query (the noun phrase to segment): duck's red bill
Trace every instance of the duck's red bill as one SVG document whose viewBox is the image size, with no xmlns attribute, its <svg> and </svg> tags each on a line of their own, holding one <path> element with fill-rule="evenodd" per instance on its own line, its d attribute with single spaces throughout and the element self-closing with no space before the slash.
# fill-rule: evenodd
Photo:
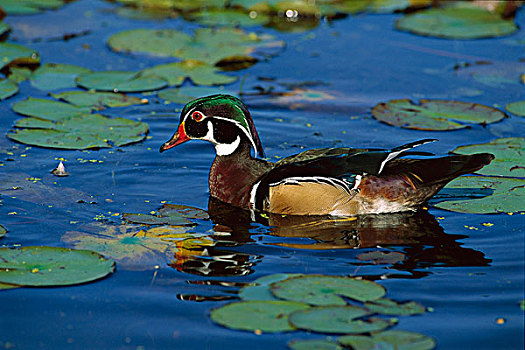
<svg viewBox="0 0 525 350">
<path fill-rule="evenodd" d="M 162 153 L 163 152 L 171 148 L 190 140 L 190 139 L 186 134 L 184 128 L 184 123 L 181 123 L 178 129 L 170 139 L 161 146 L 159 151 Z"/>
</svg>

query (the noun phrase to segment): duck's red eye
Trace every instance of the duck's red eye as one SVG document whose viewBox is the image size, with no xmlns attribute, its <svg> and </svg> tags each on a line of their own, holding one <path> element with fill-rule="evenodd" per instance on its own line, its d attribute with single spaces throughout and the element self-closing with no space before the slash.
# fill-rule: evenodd
<svg viewBox="0 0 525 350">
<path fill-rule="evenodd" d="M 193 112 L 191 116 L 193 120 L 197 121 L 198 122 L 202 121 L 204 117 L 204 116 L 201 112 L 197 111 L 196 111 L 194 112 Z"/>
</svg>

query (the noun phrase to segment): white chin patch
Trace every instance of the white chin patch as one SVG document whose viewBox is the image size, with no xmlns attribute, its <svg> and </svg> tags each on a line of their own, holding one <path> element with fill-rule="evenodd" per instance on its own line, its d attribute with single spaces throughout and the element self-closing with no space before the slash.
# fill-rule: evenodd
<svg viewBox="0 0 525 350">
<path fill-rule="evenodd" d="M 229 144 L 215 144 L 216 154 L 219 156 L 226 156 L 232 154 L 237 149 L 240 144 L 240 138 L 238 135 L 237 137 L 234 142 L 233 142 Z"/>
</svg>

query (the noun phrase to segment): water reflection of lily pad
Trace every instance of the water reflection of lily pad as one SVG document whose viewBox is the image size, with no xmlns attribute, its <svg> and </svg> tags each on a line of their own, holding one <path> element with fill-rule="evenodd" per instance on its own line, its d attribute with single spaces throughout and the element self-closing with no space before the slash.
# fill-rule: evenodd
<svg viewBox="0 0 525 350">
<path fill-rule="evenodd" d="M 525 138 L 521 137 L 512 137 L 510 138 L 499 138 L 487 143 L 462 146 L 456 148 L 453 152 L 459 154 L 471 154 L 483 152 L 488 152 L 495 155 L 495 159 L 489 165 L 476 172 L 480 174 L 496 176 L 525 177 Z"/>
<path fill-rule="evenodd" d="M 239 297 L 244 300 L 278 300 L 274 296 L 269 289 L 270 284 L 287 279 L 291 277 L 299 276 L 299 274 L 281 274 L 274 274 L 262 277 L 257 279 L 251 283 L 247 286 L 242 288 L 239 292 Z"/>
<path fill-rule="evenodd" d="M 0 81 L 0 100 L 3 100 L 8 98 L 14 95 L 19 92 L 18 84 L 9 79 L 3 79 L 1 80 Z"/>
<path fill-rule="evenodd" d="M 119 93 L 107 92 L 83 91 L 68 91 L 57 94 L 51 94 L 54 98 L 62 100 L 76 106 L 94 108 L 92 109 L 101 110 L 107 107 L 123 107 L 147 103 L 147 100 L 136 97 L 134 97 Z"/>
<path fill-rule="evenodd" d="M 329 339 L 309 339 L 307 340 L 292 340 L 287 344 L 290 349 L 295 350 L 343 350 L 343 347 L 334 342 Z"/>
<path fill-rule="evenodd" d="M 445 100 L 421 100 L 419 105 L 407 99 L 401 99 L 399 100 L 392 100 L 387 103 L 380 103 L 373 107 L 372 114 L 375 118 L 387 124 L 410 129 L 423 130 L 433 130 L 440 131 L 461 129 L 469 127 L 470 124 L 483 124 L 493 123 L 501 120 L 507 116 L 498 109 L 479 104 Z"/>
<path fill-rule="evenodd" d="M 381 349 L 402 350 L 428 350 L 433 349 L 437 346 L 435 340 L 425 335 L 413 332 L 397 330 L 391 330 L 382 332 L 368 336 L 355 336 L 353 335 L 337 337 L 338 342 L 346 347 L 350 347 L 355 350 L 377 350 Z"/>
<path fill-rule="evenodd" d="M 23 247 L 14 249 L 8 248 L 0 248 L 0 282 L 25 286 L 50 286 L 71 285 L 89 282 L 102 278 L 113 272 L 115 268 L 115 262 L 93 251 L 51 247 Z"/>
<path fill-rule="evenodd" d="M 525 101 L 516 101 L 518 102 L 513 102 L 506 105 L 505 108 L 507 111 L 515 115 L 525 117 Z"/>
<path fill-rule="evenodd" d="M 38 53 L 34 50 L 18 44 L 10 43 L 0 43 L 0 69 L 5 68 L 3 67 L 14 65 L 14 66 L 21 65 L 32 65 L 39 64 L 40 60 Z"/>
<path fill-rule="evenodd" d="M 170 86 L 181 86 L 188 77 L 194 84 L 201 85 L 210 85 L 229 84 L 234 82 L 239 78 L 220 74 L 218 69 L 211 65 L 197 61 L 191 60 L 184 61 L 159 65 L 143 70 L 142 73 L 145 76 L 151 75 L 158 76 L 167 80 Z"/>
<path fill-rule="evenodd" d="M 525 211 L 525 180 L 512 178 L 498 177 L 465 176 L 456 179 L 447 185 L 445 189 L 449 188 L 453 189 L 457 188 L 472 189 L 486 188 L 494 191 L 492 195 L 477 199 L 470 199 L 448 200 L 433 205 L 436 207 L 447 210 L 465 213 L 487 214 L 494 213 L 512 213 Z"/>
<path fill-rule="evenodd" d="M 410 32 L 421 35 L 439 37 L 451 39 L 473 39 L 504 36 L 515 32 L 518 28 L 512 20 L 506 20 L 502 19 L 500 14 L 494 13 L 476 6 L 468 4 L 458 4 L 454 6 L 446 6 L 442 8 L 433 8 L 410 14 L 396 21 L 396 28 L 400 30 Z"/>
<path fill-rule="evenodd" d="M 112 50 L 118 52 L 147 54 L 162 57 L 175 57 L 200 61 L 211 64 L 215 64 L 230 57 L 243 57 L 252 58 L 259 53 L 268 55 L 283 47 L 284 42 L 275 40 L 271 35 L 260 35 L 233 28 L 212 29 L 208 28 L 200 28 L 195 31 L 193 36 L 171 29 L 135 29 L 122 32 L 109 37 L 108 44 Z"/>
<path fill-rule="evenodd" d="M 426 312 L 426 309 L 420 304 L 416 302 L 412 301 L 404 303 L 398 303 L 392 300 L 384 298 L 365 303 L 365 307 L 372 312 L 387 315 L 397 315 L 402 316 L 409 315 L 422 314 Z"/>
<path fill-rule="evenodd" d="M 319 306 L 293 312 L 289 318 L 290 324 L 297 328 L 320 333 L 331 333 L 354 334 L 373 332 L 381 331 L 396 323 L 395 319 L 388 320 L 377 318 L 361 319 L 365 316 L 371 315 L 368 310 L 354 306 Z"/>
<path fill-rule="evenodd" d="M 83 67 L 66 64 L 58 64 L 46 63 L 34 71 L 31 77 L 31 84 L 38 89 L 48 91 L 66 88 L 72 88 L 76 87 L 75 79 L 78 75 L 90 72 L 91 70 Z"/>
<path fill-rule="evenodd" d="M 0 0 L 0 7 L 4 10 L 6 14 L 11 15 L 30 15 L 39 13 L 46 10 L 50 10 L 57 9 L 65 4 L 65 0 Z"/>
<path fill-rule="evenodd" d="M 230 91 L 226 91 L 222 89 L 210 87 L 203 87 L 185 86 L 185 87 L 165 89 L 157 93 L 159 97 L 173 103 L 184 104 L 188 103 L 190 101 L 199 97 L 211 95 L 220 93 L 224 94 L 225 93 L 236 95 L 238 95 Z"/>
<path fill-rule="evenodd" d="M 305 302 L 314 305 L 346 305 L 347 303 L 343 296 L 349 298 L 362 302 L 374 300 L 381 298 L 385 293 L 385 289 L 380 285 L 374 282 L 346 277 L 336 276 L 311 275 L 307 276 L 301 276 L 292 278 L 272 284 L 272 293 L 277 297 L 286 300 Z"/>
<path fill-rule="evenodd" d="M 146 76 L 139 72 L 127 71 L 102 71 L 100 72 L 93 72 L 80 75 L 75 80 L 77 85 L 87 89 L 91 89 L 101 91 L 126 92 L 138 92 L 156 90 L 160 89 L 168 85 L 168 82 L 163 78 L 155 76 Z"/>
<path fill-rule="evenodd" d="M 211 317 L 214 322 L 229 328 L 251 331 L 270 332 L 282 332 L 296 330 L 288 323 L 288 315 L 295 311 L 309 308 L 309 305 L 300 302 L 280 301 L 240 301 L 242 302 L 231 303 L 211 311 Z"/>
<path fill-rule="evenodd" d="M 403 261 L 405 258 L 405 254 L 398 252 L 385 252 L 377 250 L 372 252 L 360 253 L 356 259 L 364 261 L 371 260 L 375 264 L 394 264 Z"/>
</svg>

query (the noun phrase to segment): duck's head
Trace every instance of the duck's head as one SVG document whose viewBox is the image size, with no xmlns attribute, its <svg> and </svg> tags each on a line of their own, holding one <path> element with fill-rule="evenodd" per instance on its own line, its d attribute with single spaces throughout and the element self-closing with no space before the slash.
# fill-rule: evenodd
<svg viewBox="0 0 525 350">
<path fill-rule="evenodd" d="M 217 155 L 224 156 L 234 153 L 242 143 L 249 143 L 254 150 L 256 158 L 258 156 L 264 157 L 264 152 L 252 118 L 247 108 L 242 101 L 235 97 L 230 95 L 217 94 L 196 99 L 190 102 L 183 108 L 180 118 L 180 123 L 177 130 L 171 138 L 161 146 L 160 151 L 161 152 L 183 143 L 192 139 L 206 140 L 212 143 L 216 149 Z"/>
</svg>

